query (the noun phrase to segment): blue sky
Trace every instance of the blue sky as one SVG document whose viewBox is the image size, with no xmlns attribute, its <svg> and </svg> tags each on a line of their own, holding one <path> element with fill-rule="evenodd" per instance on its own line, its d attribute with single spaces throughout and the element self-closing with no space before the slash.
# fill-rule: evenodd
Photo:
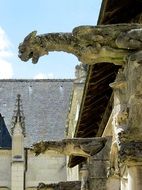
<svg viewBox="0 0 142 190">
<path fill-rule="evenodd" d="M 37 30 L 38 34 L 42 34 L 50 32 L 71 32 L 74 27 L 81 25 L 96 25 L 100 8 L 101 2 L 103 0 L 59 0 L 25 0 L 21 1 L 17 0 L 1 0 L 0 3 L 0 53 L 0 79 L 7 78 L 26 78 L 30 79 L 35 78 L 74 78 L 74 70 L 75 66 L 79 63 L 76 57 L 70 54 L 62 53 L 51 53 L 47 56 L 41 57 L 36 65 L 32 65 L 31 61 L 26 62 L 22 62 L 18 57 L 18 47 L 19 43 L 23 41 L 24 37 L 32 31 Z"/>
</svg>

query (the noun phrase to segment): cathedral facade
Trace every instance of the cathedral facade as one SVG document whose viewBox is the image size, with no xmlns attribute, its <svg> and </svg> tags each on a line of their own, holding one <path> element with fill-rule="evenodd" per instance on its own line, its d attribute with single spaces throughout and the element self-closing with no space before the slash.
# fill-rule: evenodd
<svg viewBox="0 0 142 190">
<path fill-rule="evenodd" d="M 0 80 L 1 88 L 0 113 L 1 111 L 0 120 L 0 190 L 5 190 L 9 189 L 13 190 L 36 189 L 39 183 L 57 183 L 61 181 L 66 181 L 67 176 L 66 173 L 66 159 L 64 155 L 60 155 L 52 152 L 36 156 L 34 152 L 29 151 L 33 144 L 41 140 L 58 140 L 64 138 L 65 134 L 65 127 L 70 97 L 73 85 L 73 80 Z"/>
</svg>

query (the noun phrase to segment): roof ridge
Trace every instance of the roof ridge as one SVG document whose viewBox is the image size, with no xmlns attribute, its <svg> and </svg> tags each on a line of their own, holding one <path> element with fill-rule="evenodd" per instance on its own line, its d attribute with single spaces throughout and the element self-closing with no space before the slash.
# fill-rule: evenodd
<svg viewBox="0 0 142 190">
<path fill-rule="evenodd" d="M 23 82 L 27 81 L 32 82 L 30 81 L 37 82 L 72 82 L 76 79 L 0 79 L 0 82 L 18 82 L 16 81 Z"/>
</svg>

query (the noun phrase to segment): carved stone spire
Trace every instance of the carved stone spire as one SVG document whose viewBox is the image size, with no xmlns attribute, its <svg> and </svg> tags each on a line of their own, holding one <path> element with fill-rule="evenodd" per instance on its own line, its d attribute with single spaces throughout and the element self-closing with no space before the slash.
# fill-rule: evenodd
<svg viewBox="0 0 142 190">
<path fill-rule="evenodd" d="M 16 125 L 19 124 L 17 125 L 21 128 L 22 132 L 22 133 L 25 137 L 25 119 L 23 111 L 21 96 L 20 94 L 17 94 L 17 97 L 15 107 L 14 113 L 12 119 L 12 126 L 11 131 L 13 135 L 14 130 Z"/>
</svg>

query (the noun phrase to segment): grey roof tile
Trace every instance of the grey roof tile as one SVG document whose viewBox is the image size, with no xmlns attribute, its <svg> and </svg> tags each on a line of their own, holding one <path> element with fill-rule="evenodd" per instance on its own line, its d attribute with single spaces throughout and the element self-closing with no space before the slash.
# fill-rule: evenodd
<svg viewBox="0 0 142 190">
<path fill-rule="evenodd" d="M 64 132 L 67 114 L 69 105 L 70 95 L 72 91 L 73 80 L 52 80 L 0 80 L 0 111 L 5 118 L 6 124 L 10 132 L 11 126 L 11 121 L 13 113 L 17 94 L 21 94 L 21 96 L 25 118 L 26 135 L 25 142 L 25 146 L 29 147 L 35 142 L 42 140 L 58 140 L 64 137 Z"/>
</svg>

